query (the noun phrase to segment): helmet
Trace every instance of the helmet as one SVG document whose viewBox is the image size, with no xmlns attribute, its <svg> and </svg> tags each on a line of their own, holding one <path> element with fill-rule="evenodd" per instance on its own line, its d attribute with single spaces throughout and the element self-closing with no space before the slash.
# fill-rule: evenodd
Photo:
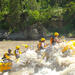
<svg viewBox="0 0 75 75">
<path fill-rule="evenodd" d="M 59 36 L 59 34 L 60 33 L 56 32 L 55 31 L 54 36 Z"/>
<path fill-rule="evenodd" d="M 16 49 L 19 49 L 20 47 L 21 46 L 16 46 Z"/>
<path fill-rule="evenodd" d="M 45 38 L 41 38 L 41 41 L 45 41 Z"/>
<path fill-rule="evenodd" d="M 29 45 L 25 44 L 25 48 L 28 48 L 28 46 Z"/>
</svg>

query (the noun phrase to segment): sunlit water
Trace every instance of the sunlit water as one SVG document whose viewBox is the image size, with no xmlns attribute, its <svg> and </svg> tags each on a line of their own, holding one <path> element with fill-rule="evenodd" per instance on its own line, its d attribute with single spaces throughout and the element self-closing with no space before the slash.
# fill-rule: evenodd
<svg viewBox="0 0 75 75">
<path fill-rule="evenodd" d="M 65 48 L 66 42 L 62 42 L 62 43 L 54 45 L 55 46 L 50 47 L 50 45 L 47 49 L 43 50 L 40 51 L 42 52 L 40 53 L 36 53 L 35 50 L 31 50 L 29 49 L 24 53 L 20 56 L 20 58 L 18 62 L 16 62 L 16 59 L 13 63 L 12 69 L 9 73 L 9 75 L 17 75 L 15 74 L 20 75 L 75 75 L 75 56 L 70 55 L 70 53 L 68 52 L 64 54 L 63 55 L 61 51 L 63 48 L 64 46 Z M 44 51 L 46 52 L 48 56 L 48 60 L 47 61 L 46 56 L 43 60 L 42 57 L 40 54 L 42 54 L 42 53 Z"/>
</svg>

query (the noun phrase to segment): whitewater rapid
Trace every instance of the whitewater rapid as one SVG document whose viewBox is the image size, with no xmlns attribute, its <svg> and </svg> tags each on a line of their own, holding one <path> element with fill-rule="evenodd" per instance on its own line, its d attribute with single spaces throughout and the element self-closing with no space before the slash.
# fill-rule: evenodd
<svg viewBox="0 0 75 75">
<path fill-rule="evenodd" d="M 35 50 L 31 50 L 29 49 L 24 53 L 21 55 L 20 56 L 19 62 L 16 63 L 16 61 L 13 62 L 12 70 L 9 72 L 9 75 L 17 75 L 15 74 L 22 75 L 75 75 L 75 56 L 68 55 L 70 54 L 67 52 L 65 57 L 64 55 L 63 57 L 64 53 L 63 55 L 61 51 L 63 48 L 64 46 L 65 48 L 66 42 L 63 42 L 59 44 L 55 44 L 54 46 L 50 47 L 49 45 L 47 49 L 45 49 L 45 51 L 48 55 L 48 60 L 45 59 L 47 58 L 42 59 L 42 56 L 38 52 L 37 54 Z"/>
</svg>

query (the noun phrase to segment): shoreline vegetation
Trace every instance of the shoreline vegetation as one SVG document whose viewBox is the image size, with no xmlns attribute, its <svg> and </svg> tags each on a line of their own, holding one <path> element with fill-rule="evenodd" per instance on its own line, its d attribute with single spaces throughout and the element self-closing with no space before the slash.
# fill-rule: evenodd
<svg viewBox="0 0 75 75">
<path fill-rule="evenodd" d="M 54 32 L 58 32 L 62 35 L 64 35 L 68 37 L 75 37 L 75 1 L 73 0 L 12 0 L 12 3 L 11 0 L 1 0 L 0 3 L 0 35 L 6 35 L 6 36 L 9 35 L 13 40 L 15 37 L 19 37 L 17 39 L 21 37 L 22 38 L 26 39 L 27 40 L 38 39 L 40 37 L 48 35 Z M 1 38 L 4 36 L 0 36 Z M 3 37 L 5 38 L 5 36 Z M 1 31 L 2 30 L 4 31 Z"/>
</svg>

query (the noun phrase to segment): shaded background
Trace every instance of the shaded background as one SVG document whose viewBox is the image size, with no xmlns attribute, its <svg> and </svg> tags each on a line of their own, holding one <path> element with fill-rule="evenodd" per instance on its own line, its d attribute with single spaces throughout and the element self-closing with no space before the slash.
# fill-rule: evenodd
<svg viewBox="0 0 75 75">
<path fill-rule="evenodd" d="M 63 34 L 68 37 L 75 37 L 75 1 L 73 0 L 0 0 L 0 38 L 1 40 L 6 39 L 19 40 L 17 39 L 24 40 L 28 40 L 39 39 L 40 37 L 47 36 L 53 34 L 53 32 L 57 31 L 57 32 L 61 33 L 62 36 Z"/>
</svg>

